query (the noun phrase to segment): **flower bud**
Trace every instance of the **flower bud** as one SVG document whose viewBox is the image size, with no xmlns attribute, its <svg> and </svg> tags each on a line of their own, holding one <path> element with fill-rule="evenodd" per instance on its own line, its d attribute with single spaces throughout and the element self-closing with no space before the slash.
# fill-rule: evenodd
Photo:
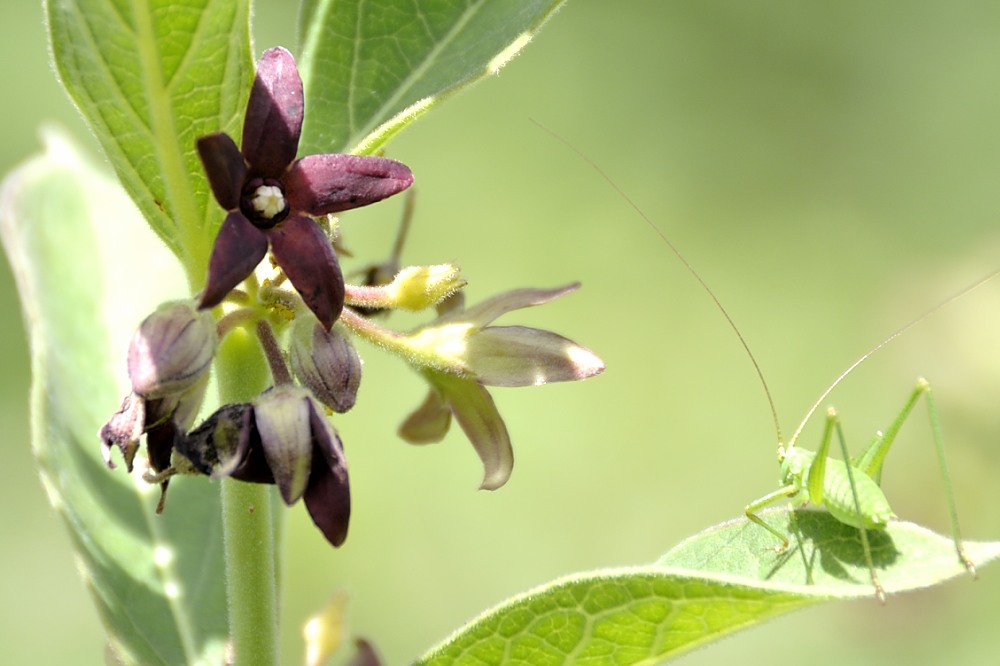
<svg viewBox="0 0 1000 666">
<path fill-rule="evenodd" d="M 446 299 L 466 285 L 466 281 L 460 276 L 458 268 L 450 263 L 430 266 L 414 266 L 403 268 L 386 288 L 395 307 L 416 311 L 431 307 Z"/>
<path fill-rule="evenodd" d="M 184 301 L 166 302 L 143 321 L 131 340 L 128 355 L 128 369 L 134 393 L 146 399 L 162 398 L 183 393 L 196 386 L 207 376 L 217 345 L 216 327 L 210 313 L 197 311 L 191 303 Z"/>
<path fill-rule="evenodd" d="M 292 333 L 290 353 L 291 368 L 297 379 L 313 393 L 315 397 L 332 410 L 339 413 L 347 412 L 354 405 L 361 378 L 362 363 L 360 357 L 348 338 L 334 328 L 328 332 L 319 324 L 307 318 L 298 318 Z"/>
</svg>

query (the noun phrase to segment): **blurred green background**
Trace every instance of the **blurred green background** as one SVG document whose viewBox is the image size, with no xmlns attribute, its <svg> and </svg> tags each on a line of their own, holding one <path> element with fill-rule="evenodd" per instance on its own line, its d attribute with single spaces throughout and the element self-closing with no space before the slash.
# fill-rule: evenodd
<svg viewBox="0 0 1000 666">
<path fill-rule="evenodd" d="M 479 492 L 480 464 L 459 432 L 435 446 L 415 449 L 394 438 L 395 424 L 423 397 L 422 383 L 398 362 L 362 348 L 367 371 L 356 410 L 336 422 L 350 456 L 355 509 L 349 542 L 339 552 L 329 548 L 299 506 L 289 511 L 284 610 L 287 663 L 299 662 L 301 623 L 339 588 L 350 593 L 352 628 L 376 642 L 389 664 L 404 663 L 498 600 L 564 574 L 602 566 L 650 562 L 687 535 L 739 514 L 747 502 L 775 488 L 774 431 L 760 386 L 735 338 L 706 295 L 615 192 L 581 160 L 530 122 L 533 118 L 566 137 L 602 165 L 686 254 L 730 309 L 768 376 L 786 435 L 824 387 L 859 354 L 940 298 L 1000 264 L 1000 6 L 992 2 L 803 3 L 687 0 L 671 2 L 572 0 L 534 43 L 499 75 L 435 109 L 391 144 L 390 154 L 414 168 L 419 193 L 415 228 L 404 259 L 412 263 L 459 262 L 474 301 L 508 288 L 584 281 L 580 293 L 506 321 L 550 327 L 596 350 L 609 365 L 604 376 L 583 384 L 493 391 L 513 437 L 517 462 L 511 483 L 496 493 Z M 1000 539 L 999 282 L 979 290 L 923 323 L 862 367 L 832 397 L 856 446 L 890 422 L 919 374 L 934 382 L 966 537 Z M 0 490 L 0 633 L 5 664 L 103 664 L 101 629 L 76 573 L 67 534 L 47 504 L 33 467 L 27 430 L 28 350 L 7 264 L 0 271 L 0 306 L 3 310 L 0 397 L 5 475 Z M 687 656 L 682 664 L 772 663 L 777 655 L 795 655 L 814 664 L 986 663 L 999 649 L 1000 567 L 988 567 L 979 578 L 889 600 L 835 605 L 796 614 Z M 35 131 L 41 120 L 57 120 L 82 138 L 87 132 L 50 73 L 39 4 L 21 0 L 4 8 L 0 42 L 7 92 L 0 138 L 0 173 L 38 149 Z M 888 462 L 885 486 L 899 516 L 948 531 L 925 417 L 919 413 Z M 392 242 L 401 202 L 392 202 L 345 217 L 346 243 L 364 260 L 381 258 Z M 283 0 L 266 0 L 257 9 L 257 50 L 292 42 L 294 17 Z"/>
</svg>

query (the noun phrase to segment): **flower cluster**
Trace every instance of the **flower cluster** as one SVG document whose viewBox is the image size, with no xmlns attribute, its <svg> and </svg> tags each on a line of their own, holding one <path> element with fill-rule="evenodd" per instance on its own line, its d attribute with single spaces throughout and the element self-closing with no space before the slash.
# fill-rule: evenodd
<svg viewBox="0 0 1000 666">
<path fill-rule="evenodd" d="M 513 460 L 509 434 L 486 387 L 534 385 L 587 378 L 603 371 L 604 365 L 594 353 L 555 333 L 527 327 L 492 325 L 497 318 L 514 310 L 546 303 L 578 288 L 512 290 L 466 309 L 461 303 L 465 281 L 453 265 L 399 267 L 399 241 L 386 270 L 369 271 L 366 285 L 345 284 L 332 239 L 316 219 L 375 202 L 408 188 L 414 179 L 408 167 L 387 158 L 329 154 L 296 158 L 303 115 L 302 83 L 290 53 L 277 47 L 262 54 L 249 100 L 240 149 L 226 133 L 204 136 L 196 143 L 212 192 L 226 213 L 210 256 L 205 288 L 194 300 L 165 303 L 141 323 L 131 342 L 127 359 L 131 391 L 100 433 L 108 466 L 117 447 L 130 471 L 144 434 L 148 461 L 144 480 L 161 485 L 160 512 L 171 477 L 182 473 L 275 485 L 287 505 L 302 500 L 316 525 L 334 547 L 346 539 L 351 507 L 347 466 L 343 444 L 328 415 L 345 412 L 355 405 L 363 364 L 348 335 L 357 335 L 402 358 L 426 380 L 431 390 L 423 404 L 404 421 L 399 434 L 412 444 L 440 441 L 454 416 L 485 465 L 484 489 L 499 489 L 510 476 Z M 248 401 L 222 405 L 195 427 L 219 341 L 239 327 L 253 333 L 259 341 L 271 373 L 272 387 Z M 394 309 L 438 311 L 432 322 L 404 334 L 384 327 L 369 314 Z M 256 271 L 269 250 L 277 273 L 261 284 Z"/>
</svg>

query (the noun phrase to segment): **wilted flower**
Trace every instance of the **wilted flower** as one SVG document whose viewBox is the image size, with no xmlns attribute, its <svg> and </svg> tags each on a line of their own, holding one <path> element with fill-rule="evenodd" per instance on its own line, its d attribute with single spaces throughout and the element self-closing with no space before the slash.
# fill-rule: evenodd
<svg viewBox="0 0 1000 666">
<path fill-rule="evenodd" d="M 295 159 L 303 118 L 303 89 L 292 55 L 279 46 L 266 51 L 260 59 L 245 118 L 241 151 L 224 132 L 201 137 L 196 144 L 215 198 L 228 214 L 220 229 L 210 259 L 207 283 L 201 299 L 202 309 L 217 306 L 233 288 L 249 276 L 270 248 L 274 259 L 327 331 L 342 311 L 344 296 L 344 279 L 330 241 L 310 216 L 322 216 L 370 204 L 407 189 L 414 180 L 406 165 L 386 158 L 336 154 L 321 154 Z"/>
<path fill-rule="evenodd" d="M 168 469 L 175 440 L 193 422 L 202 402 L 217 344 L 215 323 L 210 314 L 196 311 L 190 301 L 166 302 L 143 321 L 131 340 L 128 353 L 128 370 L 133 390 L 125 398 L 120 408 L 100 430 L 99 435 L 104 446 L 104 458 L 109 468 L 115 468 L 111 458 L 111 447 L 116 446 L 122 453 L 127 468 L 131 473 L 141 434 L 146 434 L 149 465 L 158 472 Z M 168 482 L 165 478 L 160 484 L 165 494 Z"/>
<path fill-rule="evenodd" d="M 346 458 L 339 437 L 307 390 L 288 384 L 277 386 L 265 392 L 252 403 L 227 405 L 219 409 L 188 435 L 177 440 L 176 450 L 190 465 L 192 472 L 218 477 L 227 476 L 246 482 L 276 484 L 285 503 L 291 505 L 301 498 L 315 523 L 333 546 L 340 546 L 346 538 L 351 508 Z M 174 464 L 178 473 L 188 471 L 183 464 Z"/>
<path fill-rule="evenodd" d="M 605 365 L 593 352 L 555 333 L 522 326 L 489 326 L 495 319 L 512 310 L 543 304 L 578 289 L 579 284 L 555 289 L 522 289 L 504 293 L 465 310 L 454 308 L 406 337 L 399 344 L 407 350 L 410 360 L 430 384 L 431 390 L 424 403 L 407 418 L 400 428 L 400 435 L 412 443 L 438 442 L 447 433 L 452 413 L 482 459 L 486 473 L 481 488 L 494 490 L 507 482 L 513 466 L 513 455 L 508 432 L 485 386 L 525 386 L 584 379 L 603 372 Z"/>
</svg>

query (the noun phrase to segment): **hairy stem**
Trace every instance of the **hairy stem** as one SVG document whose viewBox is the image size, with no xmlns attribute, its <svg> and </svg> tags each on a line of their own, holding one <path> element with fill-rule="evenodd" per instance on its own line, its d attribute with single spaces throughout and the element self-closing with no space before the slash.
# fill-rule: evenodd
<svg viewBox="0 0 1000 666">
<path fill-rule="evenodd" d="M 228 606 L 234 663 L 240 666 L 275 666 L 279 663 L 278 650 L 278 584 L 276 554 L 276 516 L 272 514 L 271 486 L 227 479 L 221 484 Z M 221 345 L 217 364 L 220 399 L 223 404 L 248 401 L 258 394 L 268 383 L 267 366 L 256 337 L 240 327 L 230 332 Z"/>
<path fill-rule="evenodd" d="M 239 666 L 270 666 L 278 664 L 278 646 L 277 585 L 274 535 L 269 486 L 226 479 L 222 485 L 222 502 L 230 634 L 235 664 Z"/>
</svg>

